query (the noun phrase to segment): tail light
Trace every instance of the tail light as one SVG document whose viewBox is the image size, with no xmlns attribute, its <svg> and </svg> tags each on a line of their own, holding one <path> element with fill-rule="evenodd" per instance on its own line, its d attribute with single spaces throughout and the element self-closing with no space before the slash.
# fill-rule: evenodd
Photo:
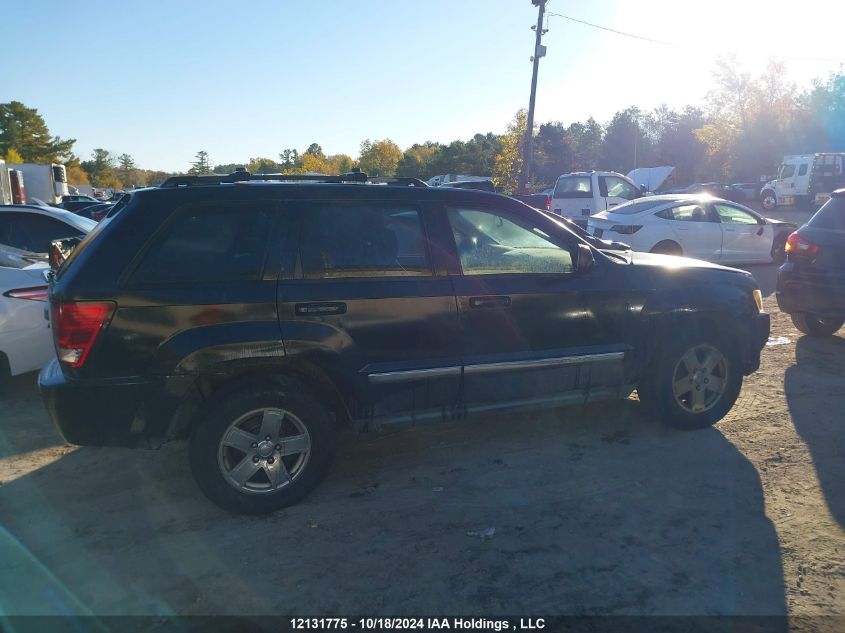
<svg viewBox="0 0 845 633">
<path fill-rule="evenodd" d="M 45 301 L 48 297 L 48 287 L 46 286 L 39 286 L 13 289 L 3 293 L 3 296 L 16 299 L 39 301 Z"/>
<path fill-rule="evenodd" d="M 546 198 L 545 207 L 546 210 L 550 210 L 551 208 L 552 199 L 550 196 Z"/>
<path fill-rule="evenodd" d="M 628 235 L 635 233 L 642 228 L 642 225 L 615 225 L 610 228 L 610 231 Z"/>
<path fill-rule="evenodd" d="M 788 237 L 785 246 L 785 252 L 790 253 L 804 255 L 814 255 L 819 251 L 819 246 L 803 237 L 797 232 L 793 232 Z"/>
<path fill-rule="evenodd" d="M 52 303 L 51 308 L 51 320 L 57 356 L 61 362 L 72 367 L 79 367 L 83 365 L 98 335 L 107 324 L 114 310 L 114 304 L 110 302 L 82 302 L 76 303 L 69 302 L 65 303 Z"/>
</svg>

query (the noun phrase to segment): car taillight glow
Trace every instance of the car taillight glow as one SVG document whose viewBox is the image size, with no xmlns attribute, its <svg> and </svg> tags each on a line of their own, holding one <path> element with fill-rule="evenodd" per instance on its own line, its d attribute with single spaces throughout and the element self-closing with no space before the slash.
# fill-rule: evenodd
<svg viewBox="0 0 845 633">
<path fill-rule="evenodd" d="M 610 231 L 616 232 L 622 234 L 626 234 L 630 235 L 635 233 L 642 228 L 642 225 L 615 225 L 610 228 Z"/>
<path fill-rule="evenodd" d="M 13 289 L 3 293 L 3 296 L 16 299 L 40 301 L 45 301 L 48 297 L 48 288 L 45 284 L 44 286 L 39 286 Z"/>
<path fill-rule="evenodd" d="M 114 310 L 114 304 L 110 302 L 83 302 L 75 303 L 52 303 L 51 308 L 51 320 L 58 360 L 73 367 L 79 367 L 83 365 L 99 333 L 107 324 Z"/>
<path fill-rule="evenodd" d="M 818 252 L 819 246 L 802 237 L 798 232 L 793 232 L 788 236 L 785 247 L 785 251 L 788 253 L 814 255 Z"/>
<path fill-rule="evenodd" d="M 545 206 L 546 210 L 550 210 L 552 201 L 552 198 L 547 196 Z"/>
</svg>

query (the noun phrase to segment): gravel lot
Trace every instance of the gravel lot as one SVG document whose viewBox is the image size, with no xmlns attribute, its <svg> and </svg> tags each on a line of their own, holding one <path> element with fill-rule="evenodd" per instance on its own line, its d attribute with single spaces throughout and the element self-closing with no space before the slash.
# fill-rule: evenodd
<svg viewBox="0 0 845 633">
<path fill-rule="evenodd" d="M 775 266 L 752 268 L 763 288 L 778 344 L 764 348 L 761 371 L 747 378 L 738 404 L 716 428 L 686 433 L 667 430 L 641 415 L 635 400 L 522 415 L 480 416 L 463 422 L 342 438 L 337 463 L 323 485 L 300 505 L 264 518 L 229 516 L 205 500 L 191 479 L 184 443 L 172 443 L 155 452 L 65 446 L 51 426 L 34 386 L 34 375 L 21 376 L 0 399 L 0 561 L 0 612 L 23 614 L 74 612 L 101 614 L 480 614 L 740 614 L 845 615 L 845 333 L 822 341 L 801 337 L 773 300 Z M 467 534 L 495 527 L 489 539 Z"/>
</svg>

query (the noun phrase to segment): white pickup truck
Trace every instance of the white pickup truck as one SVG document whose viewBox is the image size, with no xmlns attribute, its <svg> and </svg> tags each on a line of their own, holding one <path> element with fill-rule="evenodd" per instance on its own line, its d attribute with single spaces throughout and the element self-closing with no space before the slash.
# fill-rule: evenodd
<svg viewBox="0 0 845 633">
<path fill-rule="evenodd" d="M 562 175 L 557 179 L 552 196 L 550 212 L 571 219 L 580 225 L 586 226 L 588 217 L 601 211 L 605 211 L 625 202 L 641 197 L 643 193 L 631 179 L 619 173 L 599 171 L 575 172 Z"/>
</svg>

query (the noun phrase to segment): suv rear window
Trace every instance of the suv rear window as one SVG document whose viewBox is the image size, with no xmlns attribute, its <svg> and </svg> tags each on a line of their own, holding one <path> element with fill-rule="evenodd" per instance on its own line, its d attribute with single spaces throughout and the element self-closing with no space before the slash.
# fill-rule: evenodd
<svg viewBox="0 0 845 633">
<path fill-rule="evenodd" d="M 412 208 L 391 206 L 330 204 L 306 209 L 300 248 L 303 271 L 306 278 L 314 279 L 346 277 L 420 276 L 432 275 L 419 212 Z"/>
<path fill-rule="evenodd" d="M 147 252 L 131 279 L 136 283 L 208 282 L 214 281 L 258 279 L 261 275 L 269 241 L 275 204 L 262 201 L 193 204 L 176 211 L 174 217 Z"/>
<path fill-rule="evenodd" d="M 838 230 L 845 230 L 845 198 L 831 198 L 816 212 L 808 222 L 808 225 L 814 228 Z"/>
<path fill-rule="evenodd" d="M 591 180 L 591 176 L 565 176 L 558 178 L 554 191 L 553 198 L 592 198 Z"/>
</svg>

